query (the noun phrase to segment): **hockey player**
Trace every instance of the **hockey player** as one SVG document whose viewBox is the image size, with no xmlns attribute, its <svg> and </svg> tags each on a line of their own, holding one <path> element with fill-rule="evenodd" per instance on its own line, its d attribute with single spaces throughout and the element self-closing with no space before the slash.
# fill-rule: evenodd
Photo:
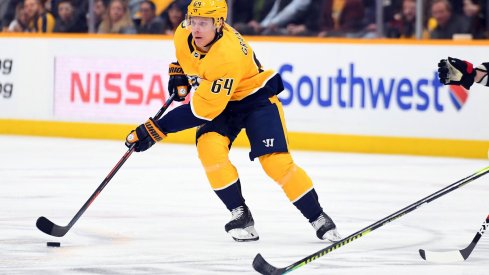
<svg viewBox="0 0 489 275">
<path fill-rule="evenodd" d="M 489 86 L 488 77 L 489 63 L 483 63 L 478 66 L 474 69 L 473 64 L 467 61 L 462 60 L 455 58 L 449 57 L 446 59 L 442 59 L 438 64 L 438 70 L 440 82 L 446 85 L 460 85 L 467 89 L 470 89 L 474 82 L 485 86 Z"/>
<path fill-rule="evenodd" d="M 282 106 L 277 96 L 283 89 L 283 83 L 280 75 L 271 70 L 264 70 L 250 45 L 231 27 L 225 22 L 228 10 L 225 0 L 193 0 L 188 7 L 186 19 L 177 29 L 174 36 L 177 62 L 171 64 L 169 70 L 170 77 L 168 87 L 170 94 L 177 93 L 179 100 L 184 100 L 192 85 L 196 89 L 189 104 L 184 104 L 168 112 L 164 117 L 157 121 L 151 118 L 131 132 L 126 139 L 126 145 L 130 146 L 135 143 L 135 151 L 145 151 L 155 143 L 165 138 L 167 134 L 198 126 L 196 140 L 198 154 L 211 186 L 219 198 L 232 214 L 231 221 L 225 225 L 225 230 L 237 241 L 254 241 L 259 239 L 250 210 L 246 204 L 241 191 L 241 185 L 237 170 L 229 160 L 228 154 L 233 142 L 240 131 L 244 128 L 251 145 L 250 160 L 258 158 L 266 174 L 279 184 L 289 199 L 309 221 L 315 230 L 318 238 L 333 241 L 341 240 L 334 222 L 322 209 L 310 178 L 293 160 L 289 151 Z"/>
</svg>

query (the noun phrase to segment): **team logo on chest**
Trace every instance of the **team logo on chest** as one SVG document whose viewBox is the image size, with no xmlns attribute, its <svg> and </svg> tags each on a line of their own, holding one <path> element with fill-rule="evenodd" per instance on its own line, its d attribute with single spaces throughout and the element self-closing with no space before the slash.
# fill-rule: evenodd
<svg viewBox="0 0 489 275">
<path fill-rule="evenodd" d="M 190 75 L 189 77 L 188 75 L 189 82 L 194 89 L 197 89 L 200 84 L 201 80 L 199 77 L 194 75 Z"/>
</svg>

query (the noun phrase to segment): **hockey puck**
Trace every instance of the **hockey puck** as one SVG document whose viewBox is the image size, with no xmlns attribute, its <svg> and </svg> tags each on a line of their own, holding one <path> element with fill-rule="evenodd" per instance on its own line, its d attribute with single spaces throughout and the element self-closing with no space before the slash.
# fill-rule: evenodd
<svg viewBox="0 0 489 275">
<path fill-rule="evenodd" d="M 47 246 L 50 247 L 60 247 L 60 242 L 47 242 Z"/>
</svg>

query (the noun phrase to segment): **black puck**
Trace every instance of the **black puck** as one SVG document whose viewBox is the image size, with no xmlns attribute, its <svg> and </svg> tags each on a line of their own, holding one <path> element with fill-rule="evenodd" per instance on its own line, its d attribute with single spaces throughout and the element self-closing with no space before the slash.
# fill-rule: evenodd
<svg viewBox="0 0 489 275">
<path fill-rule="evenodd" d="M 50 247 L 60 247 L 60 242 L 47 242 L 47 246 Z"/>
</svg>

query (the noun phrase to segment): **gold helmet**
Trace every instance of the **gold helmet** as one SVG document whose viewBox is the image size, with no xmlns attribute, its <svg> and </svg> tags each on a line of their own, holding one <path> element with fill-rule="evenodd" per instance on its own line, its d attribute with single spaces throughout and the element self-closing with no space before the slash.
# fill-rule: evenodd
<svg viewBox="0 0 489 275">
<path fill-rule="evenodd" d="M 192 0 L 188 7 L 187 16 L 187 20 L 194 16 L 213 18 L 215 26 L 217 27 L 221 26 L 220 22 L 222 17 L 223 20 L 222 25 L 227 18 L 228 10 L 226 0 Z"/>
</svg>

